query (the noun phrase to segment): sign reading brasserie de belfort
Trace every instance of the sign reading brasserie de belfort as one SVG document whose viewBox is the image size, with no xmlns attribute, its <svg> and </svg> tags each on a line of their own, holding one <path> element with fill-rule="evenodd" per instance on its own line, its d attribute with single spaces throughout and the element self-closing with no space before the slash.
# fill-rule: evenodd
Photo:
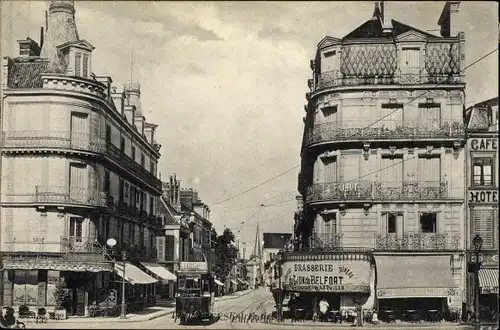
<svg viewBox="0 0 500 330">
<path fill-rule="evenodd" d="M 337 261 L 319 260 L 315 261 L 287 262 L 283 263 L 283 286 L 285 290 L 296 291 L 335 292 L 370 292 L 370 283 L 369 285 L 371 271 L 369 262 L 363 261 L 349 261 L 351 262 Z"/>
</svg>

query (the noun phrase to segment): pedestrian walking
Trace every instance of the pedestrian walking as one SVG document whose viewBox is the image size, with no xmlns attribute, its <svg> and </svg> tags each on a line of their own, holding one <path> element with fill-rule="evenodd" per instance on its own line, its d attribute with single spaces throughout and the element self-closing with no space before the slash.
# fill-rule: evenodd
<svg viewBox="0 0 500 330">
<path fill-rule="evenodd" d="M 327 318 L 327 313 L 330 306 L 329 305 L 328 301 L 324 298 L 323 297 L 319 303 L 320 315 L 320 317 L 323 323 L 324 322 L 328 321 Z"/>
</svg>

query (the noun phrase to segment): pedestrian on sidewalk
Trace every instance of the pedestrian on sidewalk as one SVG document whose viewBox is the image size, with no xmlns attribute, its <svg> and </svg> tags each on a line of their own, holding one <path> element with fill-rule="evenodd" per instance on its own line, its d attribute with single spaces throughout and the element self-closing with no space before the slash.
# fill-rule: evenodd
<svg viewBox="0 0 500 330">
<path fill-rule="evenodd" d="M 319 303 L 320 315 L 321 321 L 323 322 L 327 322 L 328 320 L 327 314 L 328 312 L 329 306 L 330 308 L 329 304 L 325 298 L 323 297 Z"/>
</svg>

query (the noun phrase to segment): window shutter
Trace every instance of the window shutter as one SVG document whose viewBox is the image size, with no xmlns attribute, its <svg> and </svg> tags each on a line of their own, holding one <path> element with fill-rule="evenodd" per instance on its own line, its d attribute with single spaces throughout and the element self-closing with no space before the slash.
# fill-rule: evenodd
<svg viewBox="0 0 500 330">
<path fill-rule="evenodd" d="M 165 247 L 165 260 L 168 261 L 173 261 L 174 259 L 174 253 L 175 241 L 175 237 L 171 235 L 167 235 L 165 238 L 166 242 Z"/>
<path fill-rule="evenodd" d="M 494 215 L 493 210 L 472 210 L 472 226 L 473 230 L 472 234 L 473 238 L 478 233 L 483 239 L 483 249 L 492 249 L 494 246 Z"/>
<path fill-rule="evenodd" d="M 89 56 L 86 54 L 84 54 L 83 57 L 83 77 L 87 78 L 88 76 L 88 64 Z"/>
<path fill-rule="evenodd" d="M 81 55 L 83 55 L 79 52 L 78 51 L 75 55 L 75 74 L 76 76 L 80 76 L 81 74 Z"/>
</svg>

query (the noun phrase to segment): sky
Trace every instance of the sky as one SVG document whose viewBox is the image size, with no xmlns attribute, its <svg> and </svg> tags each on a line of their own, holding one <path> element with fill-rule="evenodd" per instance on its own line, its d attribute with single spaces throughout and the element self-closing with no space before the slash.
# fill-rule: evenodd
<svg viewBox="0 0 500 330">
<path fill-rule="evenodd" d="M 309 60 L 313 58 L 319 41 L 326 36 L 341 38 L 370 18 L 374 8 L 374 2 L 259 2 L 75 1 L 76 21 L 80 38 L 88 41 L 96 47 L 92 56 L 92 71 L 98 75 L 110 75 L 117 87 L 132 80 L 141 84 L 141 103 L 147 121 L 159 125 L 156 138 L 162 146 L 159 170 L 164 181 L 175 172 L 183 187 L 195 188 L 204 202 L 211 207 L 211 220 L 219 233 L 227 226 L 246 244 L 248 253 L 253 249 L 257 222 L 261 232 L 292 232 L 296 203 L 298 167 L 258 188 L 222 203 L 218 203 L 299 165 L 307 80 L 311 75 Z M 457 25 L 466 35 L 466 63 L 471 63 L 498 46 L 498 4 L 494 2 L 461 2 Z M 48 1 L 1 1 L 1 56 L 17 56 L 17 41 L 29 37 L 39 42 L 40 27 L 44 25 L 44 11 L 48 9 Z M 385 3 L 385 16 L 434 34 L 439 34 L 437 22 L 445 2 L 394 2 Z M 467 70 L 466 106 L 498 95 L 498 53 L 497 52 Z M 274 206 L 259 208 L 261 204 Z"/>
</svg>

